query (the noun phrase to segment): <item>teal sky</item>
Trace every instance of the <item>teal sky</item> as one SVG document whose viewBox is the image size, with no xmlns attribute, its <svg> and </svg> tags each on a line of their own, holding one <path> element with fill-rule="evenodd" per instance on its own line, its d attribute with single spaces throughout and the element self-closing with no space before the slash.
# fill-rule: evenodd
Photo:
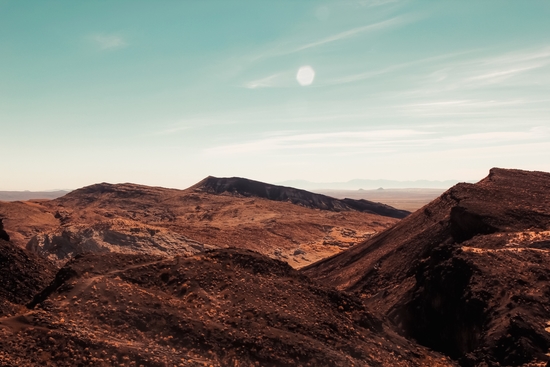
<svg viewBox="0 0 550 367">
<path fill-rule="evenodd" d="M 127 182 L 184 188 L 208 175 L 245 177 L 270 182 L 298 179 L 334 182 L 357 178 L 409 180 L 475 180 L 484 177 L 492 166 L 550 171 L 550 1 L 509 1 L 505 0 L 427 1 L 373 0 L 355 1 L 98 1 L 0 0 L 0 128 L 2 167 L 0 190 L 35 190 L 79 187 L 98 182 Z M 297 72 L 304 67 L 315 72 L 313 82 L 307 72 L 297 81 Z"/>
</svg>

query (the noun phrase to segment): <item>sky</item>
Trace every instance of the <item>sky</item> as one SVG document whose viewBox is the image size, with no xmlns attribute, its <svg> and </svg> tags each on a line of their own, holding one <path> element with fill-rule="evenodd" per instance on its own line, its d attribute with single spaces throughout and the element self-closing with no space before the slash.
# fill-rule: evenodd
<svg viewBox="0 0 550 367">
<path fill-rule="evenodd" d="M 0 190 L 72 189 L 100 182 L 128 182 L 184 189 L 207 176 L 238 176 L 269 182 L 301 179 L 318 182 L 336 182 L 354 179 L 431 180 L 479 180 L 494 166 L 550 172 L 550 0 L 420 1 L 390 0 L 323 1 L 265 0 L 182 1 L 98 0 L 94 1 L 0 0 Z"/>
</svg>

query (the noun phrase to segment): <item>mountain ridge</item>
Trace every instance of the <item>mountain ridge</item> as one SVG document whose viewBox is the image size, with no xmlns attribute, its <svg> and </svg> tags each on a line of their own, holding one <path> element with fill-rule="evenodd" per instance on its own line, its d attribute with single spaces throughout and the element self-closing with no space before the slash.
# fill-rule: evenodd
<svg viewBox="0 0 550 367">
<path fill-rule="evenodd" d="M 550 173 L 492 168 L 487 177 L 475 184 L 459 183 L 432 202 L 387 230 L 342 253 L 322 260 L 303 269 L 304 273 L 321 282 L 361 295 L 369 308 L 377 310 L 380 317 L 388 317 L 402 334 L 458 360 L 464 366 L 476 366 L 483 362 L 489 365 L 521 365 L 537 361 L 548 361 L 547 351 L 550 346 L 550 334 L 542 327 L 550 318 L 550 309 L 546 306 L 550 287 Z"/>
<path fill-rule="evenodd" d="M 392 217 L 400 219 L 405 217 L 411 213 L 408 211 L 397 209 L 385 204 L 372 202 L 364 199 L 356 200 L 347 198 L 343 199 L 337 199 L 326 195 L 313 193 L 308 191 L 291 187 L 275 185 L 239 177 L 220 178 L 209 176 L 196 184 L 190 187 L 190 189 L 204 191 L 217 194 L 226 193 L 248 197 L 254 196 L 276 201 L 287 201 L 297 205 L 317 209 L 333 211 L 342 211 L 353 210 Z"/>
</svg>

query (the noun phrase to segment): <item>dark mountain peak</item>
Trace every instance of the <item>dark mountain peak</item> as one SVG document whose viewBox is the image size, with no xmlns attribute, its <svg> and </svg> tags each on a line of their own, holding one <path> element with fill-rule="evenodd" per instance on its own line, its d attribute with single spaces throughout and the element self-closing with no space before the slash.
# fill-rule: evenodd
<svg viewBox="0 0 550 367">
<path fill-rule="evenodd" d="M 352 210 L 371 213 L 396 218 L 405 218 L 410 212 L 397 209 L 387 205 L 364 200 L 345 199 L 341 200 L 324 195 L 290 187 L 275 185 L 239 177 L 220 178 L 209 176 L 190 188 L 192 189 L 215 194 L 227 193 L 234 195 L 248 197 L 256 197 L 276 201 L 284 201 L 309 208 L 333 211 L 347 211 Z"/>
<path fill-rule="evenodd" d="M 273 185 L 262 182 L 239 177 L 228 177 L 220 178 L 212 176 L 208 176 L 196 184 L 191 188 L 212 193 L 219 194 L 226 192 L 247 196 L 256 196 L 265 198 L 269 198 L 286 189 L 307 192 L 303 190 L 294 189 L 289 187 Z"/>
</svg>

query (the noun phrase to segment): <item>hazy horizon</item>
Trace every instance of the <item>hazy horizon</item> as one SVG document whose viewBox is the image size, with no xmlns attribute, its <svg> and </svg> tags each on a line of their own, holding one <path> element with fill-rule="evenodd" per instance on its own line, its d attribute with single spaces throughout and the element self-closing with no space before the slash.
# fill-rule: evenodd
<svg viewBox="0 0 550 367">
<path fill-rule="evenodd" d="M 367 179 L 366 179 L 353 179 L 346 181 L 318 182 L 304 180 L 288 180 L 276 182 L 264 182 L 269 184 L 292 187 L 307 190 L 369 190 L 373 190 L 381 188 L 392 189 L 430 189 L 434 188 L 439 189 L 448 188 L 457 183 L 462 182 L 474 182 L 476 181 L 453 180 L 414 180 L 410 181 L 406 180 Z M 11 190 L 0 190 L 0 194 L 9 192 L 18 193 L 32 193 L 37 192 L 44 193 L 69 192 L 84 187 L 102 183 L 115 184 L 130 184 L 145 185 L 141 183 L 137 182 L 95 182 L 86 184 L 80 187 L 29 190 L 25 189 Z M 190 185 L 183 187 L 163 187 L 178 189 L 186 189 L 201 181 L 200 180 Z M 244 178 L 256 181 L 254 178 L 245 177 Z M 157 185 L 146 185 L 147 186 L 159 186 Z"/>
<path fill-rule="evenodd" d="M 130 182 L 154 186 L 186 188 L 209 175 L 220 177 L 237 176 L 273 183 L 299 179 L 315 182 L 344 182 L 355 179 L 478 181 L 494 167 L 550 171 L 550 1 L 419 2 L 391 0 L 271 2 L 229 1 L 185 2 L 136 2 L 127 0 L 111 2 L 33 1 L 0 0 L 0 133 L 2 137 L 3 171 L 0 190 L 50 190 L 54 188 L 76 188 L 100 182 Z"/>
</svg>

